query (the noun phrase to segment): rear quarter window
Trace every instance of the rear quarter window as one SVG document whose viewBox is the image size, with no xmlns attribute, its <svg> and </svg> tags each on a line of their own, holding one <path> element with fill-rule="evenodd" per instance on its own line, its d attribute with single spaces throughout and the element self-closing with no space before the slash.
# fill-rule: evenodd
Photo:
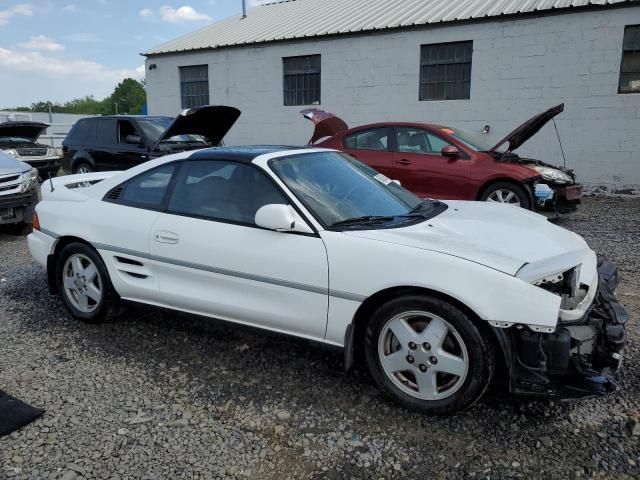
<svg viewBox="0 0 640 480">
<path fill-rule="evenodd" d="M 82 119 L 75 123 L 75 124 L 70 131 L 67 137 L 66 142 L 76 144 L 83 144 L 91 142 L 95 137 L 95 122 L 88 120 Z"/>
</svg>

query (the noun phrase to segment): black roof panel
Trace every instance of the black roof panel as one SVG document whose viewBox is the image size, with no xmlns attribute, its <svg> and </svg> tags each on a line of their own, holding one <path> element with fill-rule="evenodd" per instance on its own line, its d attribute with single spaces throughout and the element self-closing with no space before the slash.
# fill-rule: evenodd
<svg viewBox="0 0 640 480">
<path fill-rule="evenodd" d="M 291 150 L 299 150 L 306 147 L 296 146 L 270 145 L 253 145 L 251 146 L 235 146 L 216 147 L 200 150 L 190 156 L 189 159 L 196 160 L 200 160 L 223 159 L 240 161 L 251 162 L 256 158 L 262 155 Z"/>
</svg>

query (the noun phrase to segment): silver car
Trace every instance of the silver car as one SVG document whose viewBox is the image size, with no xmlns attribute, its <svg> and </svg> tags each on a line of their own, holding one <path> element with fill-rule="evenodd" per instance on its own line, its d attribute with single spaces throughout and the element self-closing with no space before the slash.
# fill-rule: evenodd
<svg viewBox="0 0 640 480">
<path fill-rule="evenodd" d="M 0 151 L 0 225 L 7 224 L 17 224 L 27 229 L 32 222 L 35 206 L 38 200 L 38 170 L 25 163 L 5 154 Z"/>
</svg>

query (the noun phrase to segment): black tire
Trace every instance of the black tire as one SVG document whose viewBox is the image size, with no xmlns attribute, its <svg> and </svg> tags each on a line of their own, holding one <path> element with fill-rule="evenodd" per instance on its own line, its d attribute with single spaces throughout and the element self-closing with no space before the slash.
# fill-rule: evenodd
<svg viewBox="0 0 640 480">
<path fill-rule="evenodd" d="M 507 181 L 498 182 L 491 185 L 484 190 L 480 196 L 480 201 L 489 201 L 489 198 L 495 193 L 501 190 L 511 192 L 517 197 L 521 207 L 530 210 L 532 205 L 531 199 L 525 187 L 516 183 Z"/>
<path fill-rule="evenodd" d="M 364 349 L 367 366 L 377 386 L 392 399 L 404 407 L 432 415 L 446 415 L 455 413 L 468 408 L 480 399 L 490 385 L 496 366 L 495 348 L 490 333 L 478 328 L 474 323 L 462 310 L 443 300 L 425 295 L 408 295 L 391 300 L 380 307 L 373 315 L 366 328 L 364 342 Z M 395 385 L 383 369 L 378 349 L 378 342 L 387 323 L 401 313 L 418 310 L 431 313 L 446 321 L 454 328 L 464 344 L 467 352 L 467 368 L 465 377 L 459 377 L 459 387 L 449 396 L 441 399 L 425 400 L 408 394 Z"/>
<path fill-rule="evenodd" d="M 84 168 L 86 171 L 82 173 L 87 173 L 94 172 L 95 170 L 91 164 L 87 162 L 83 161 L 75 165 L 74 170 L 73 168 L 73 173 L 76 174 L 80 173 L 80 170 Z"/>
<path fill-rule="evenodd" d="M 91 247 L 82 243 L 72 243 L 62 248 L 56 258 L 55 275 L 55 279 L 60 297 L 64 305 L 75 318 L 86 323 L 103 323 L 112 320 L 119 315 L 122 309 L 122 302 L 119 296 L 113 287 L 105 265 L 98 253 Z M 100 283 L 102 293 L 100 301 L 95 304 L 95 309 L 90 312 L 85 312 L 77 308 L 73 303 L 64 285 L 64 269 L 67 261 L 72 255 L 81 254 L 90 260 L 96 268 Z"/>
</svg>

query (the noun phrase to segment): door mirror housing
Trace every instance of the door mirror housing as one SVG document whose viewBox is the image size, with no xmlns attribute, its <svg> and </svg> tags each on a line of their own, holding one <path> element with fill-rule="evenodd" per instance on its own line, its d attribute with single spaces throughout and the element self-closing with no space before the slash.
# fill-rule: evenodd
<svg viewBox="0 0 640 480">
<path fill-rule="evenodd" d="M 138 145 L 142 145 L 142 139 L 140 135 L 134 135 L 127 135 L 125 139 L 125 143 L 129 144 Z"/>
<path fill-rule="evenodd" d="M 462 155 L 459 149 L 455 146 L 451 145 L 446 145 L 441 151 L 441 155 L 445 157 L 453 159 L 458 158 L 460 158 Z"/>
<path fill-rule="evenodd" d="M 256 225 L 263 228 L 279 232 L 291 232 L 312 233 L 311 230 L 290 205 L 278 204 L 270 204 L 262 207 L 257 211 L 255 218 Z"/>
</svg>

